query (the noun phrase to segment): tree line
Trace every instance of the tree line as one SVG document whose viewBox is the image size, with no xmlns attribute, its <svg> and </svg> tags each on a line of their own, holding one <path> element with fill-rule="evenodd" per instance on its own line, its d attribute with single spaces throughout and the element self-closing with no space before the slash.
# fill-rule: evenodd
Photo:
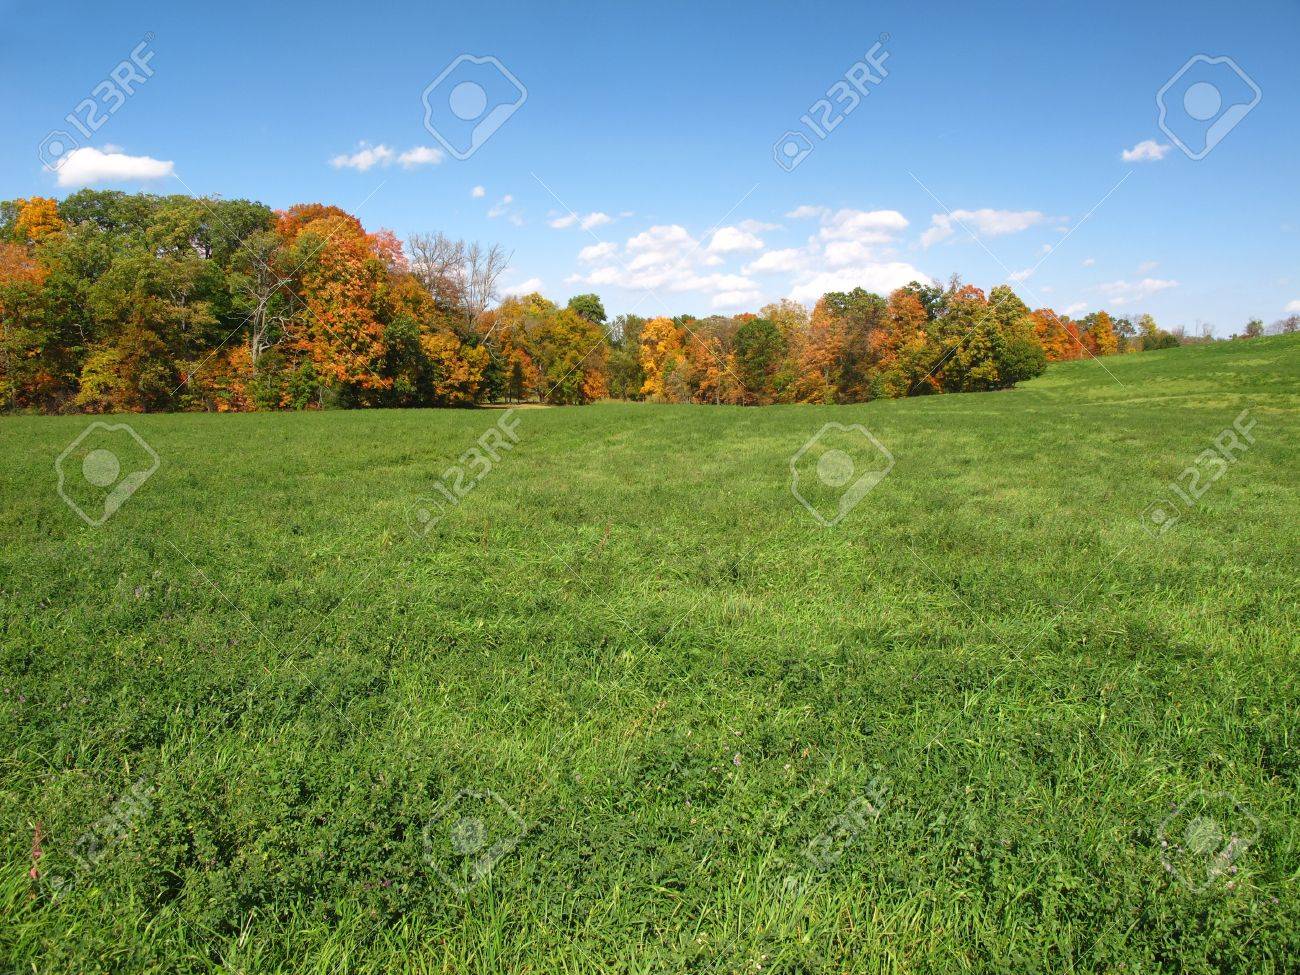
<svg viewBox="0 0 1300 975">
<path fill-rule="evenodd" d="M 498 281 L 510 258 L 503 250 L 432 234 L 415 234 L 403 244 L 390 231 L 367 232 L 357 218 L 334 206 L 308 202 L 280 211 L 249 201 L 83 190 L 60 201 L 39 197 L 0 202 L 0 409 L 42 412 L 239 411 L 341 407 L 466 406 L 495 400 L 579 404 L 607 397 L 721 404 L 845 403 L 925 393 L 1001 389 L 1041 373 L 1046 363 L 1179 341 L 1147 319 L 1134 324 L 1101 311 L 1076 321 L 1047 309 L 1031 310 L 1005 285 L 986 294 L 955 279 L 945 286 L 915 283 L 882 297 L 862 290 L 824 295 L 812 311 L 786 300 L 737 316 L 608 319 L 598 295 L 578 295 L 562 308 L 537 293 L 498 300 Z"/>
</svg>

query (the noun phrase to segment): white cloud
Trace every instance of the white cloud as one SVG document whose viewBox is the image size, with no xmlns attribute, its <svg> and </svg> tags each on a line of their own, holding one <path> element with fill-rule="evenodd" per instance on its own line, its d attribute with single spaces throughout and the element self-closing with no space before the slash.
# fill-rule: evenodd
<svg viewBox="0 0 1300 975">
<path fill-rule="evenodd" d="M 494 219 L 508 214 L 510 205 L 513 201 L 513 196 L 507 193 L 501 200 L 490 208 L 487 213 L 488 217 Z"/>
<path fill-rule="evenodd" d="M 1286 305 L 1284 309 L 1285 313 L 1300 313 L 1300 300 L 1293 300 Z"/>
<path fill-rule="evenodd" d="M 635 255 L 633 260 L 640 260 L 643 266 L 654 263 L 668 261 L 681 255 L 682 250 L 694 250 L 698 245 L 685 228 L 680 225 L 656 225 L 628 239 L 625 246 L 629 254 Z"/>
<path fill-rule="evenodd" d="M 1146 274 L 1154 270 L 1159 266 L 1159 262 L 1155 261 L 1147 261 L 1140 263 L 1137 269 L 1139 274 Z"/>
<path fill-rule="evenodd" d="M 858 287 L 880 294 L 886 294 L 912 281 L 929 281 L 928 276 L 909 264 L 902 262 L 868 264 L 806 274 L 798 280 L 789 293 L 790 299 L 808 304 L 813 303 L 825 293 L 833 291 L 848 291 Z"/>
<path fill-rule="evenodd" d="M 756 305 L 761 301 L 762 293 L 757 290 L 733 290 L 717 293 L 711 300 L 711 307 L 716 308 L 736 308 Z"/>
<path fill-rule="evenodd" d="M 602 242 L 582 248 L 577 258 L 585 263 L 593 263 L 611 257 L 617 253 L 618 246 L 611 242 Z"/>
<path fill-rule="evenodd" d="M 540 292 L 544 286 L 543 281 L 537 277 L 531 277 L 520 283 L 502 288 L 502 293 L 507 296 L 514 296 L 530 294 L 536 292 Z"/>
<path fill-rule="evenodd" d="M 376 166 L 387 167 L 396 162 L 408 169 L 420 166 L 440 163 L 446 157 L 442 150 L 426 146 L 417 146 L 399 153 L 384 144 L 372 146 L 362 142 L 355 153 L 335 155 L 329 162 L 334 168 L 349 168 L 364 172 Z"/>
<path fill-rule="evenodd" d="M 908 227 L 907 219 L 896 210 L 885 210 L 865 211 L 850 209 L 841 209 L 832 215 L 824 214 L 820 235 L 823 240 L 853 240 L 866 244 L 890 242 L 896 234 Z"/>
<path fill-rule="evenodd" d="M 870 246 L 860 241 L 854 240 L 835 240 L 826 243 L 822 255 L 825 263 L 832 267 L 839 267 L 855 264 L 869 263 L 875 258 Z"/>
<path fill-rule="evenodd" d="M 1095 258 L 1089 257 L 1082 260 L 1082 267 L 1090 267 L 1094 266 L 1096 262 Z"/>
<path fill-rule="evenodd" d="M 743 268 L 745 273 L 793 272 L 804 268 L 807 263 L 808 255 L 804 250 L 797 248 L 787 248 L 768 251 L 758 257 Z"/>
<path fill-rule="evenodd" d="M 1131 148 L 1122 151 L 1122 161 L 1131 162 L 1160 161 L 1171 150 L 1172 146 L 1147 139 L 1141 141 Z"/>
<path fill-rule="evenodd" d="M 358 151 L 352 154 L 343 154 L 337 155 L 330 160 L 330 164 L 336 168 L 350 168 L 364 172 L 377 165 L 386 165 L 390 164 L 395 155 L 392 149 L 382 144 L 372 147 L 362 143 Z"/>
<path fill-rule="evenodd" d="M 960 228 L 964 228 L 979 237 L 995 237 L 1021 232 L 1046 220 L 1046 216 L 1037 210 L 1015 211 L 984 208 L 977 210 L 955 210 L 950 213 L 932 215 L 931 226 L 921 235 L 920 243 L 927 248 L 933 244 L 949 238 Z"/>
<path fill-rule="evenodd" d="M 1096 289 L 1103 294 L 1116 306 L 1130 304 L 1147 298 L 1162 291 L 1177 287 L 1179 282 L 1173 280 L 1159 279 L 1147 277 L 1137 281 L 1120 280 L 1099 285 Z"/>
<path fill-rule="evenodd" d="M 405 168 L 413 168 L 423 165 L 435 165 L 439 163 L 445 158 L 445 154 L 440 150 L 432 147 L 424 146 L 417 146 L 402 152 L 398 157 L 398 162 Z"/>
<path fill-rule="evenodd" d="M 571 212 L 548 221 L 549 226 L 555 229 L 565 229 L 577 225 L 582 229 L 587 230 L 612 222 L 612 217 L 605 213 L 597 211 L 584 215 Z"/>
<path fill-rule="evenodd" d="M 765 246 L 762 240 L 753 233 L 736 226 L 726 226 L 718 229 L 713 235 L 709 245 L 709 250 L 715 253 L 727 253 L 739 251 L 749 251 L 762 250 Z"/>
<path fill-rule="evenodd" d="M 713 295 L 731 293 L 730 299 L 740 305 L 749 299 L 749 294 L 758 292 L 758 285 L 745 275 L 730 273 L 703 273 L 703 269 L 721 263 L 721 259 L 701 250 L 695 238 L 681 224 L 654 225 L 627 240 L 621 250 L 612 244 L 598 244 L 582 250 L 578 256 L 586 263 L 610 262 L 594 268 L 587 275 L 575 274 L 568 281 L 595 286 L 612 286 L 630 289 L 678 292 L 696 291 Z"/>
<path fill-rule="evenodd" d="M 484 197 L 486 193 L 485 187 L 481 185 L 475 185 L 472 189 L 470 194 L 472 198 L 478 199 Z"/>
<path fill-rule="evenodd" d="M 1034 274 L 1034 268 L 1028 268 L 1013 272 L 1008 275 L 1008 280 L 1012 282 L 1020 282 L 1026 280 Z"/>
<path fill-rule="evenodd" d="M 174 175 L 174 162 L 162 161 L 146 156 L 131 156 L 116 152 L 104 152 L 92 147 L 84 147 L 73 150 L 63 157 L 57 171 L 57 184 L 63 187 L 84 186 L 101 182 L 139 181 L 159 179 Z"/>
<path fill-rule="evenodd" d="M 579 251 L 579 264 L 593 265 L 589 271 L 572 275 L 566 282 L 594 287 L 613 287 L 669 293 L 696 292 L 706 295 L 712 308 L 730 310 L 757 306 L 767 296 L 787 291 L 792 299 L 812 303 L 825 292 L 863 287 L 883 294 L 912 281 L 931 279 L 913 265 L 890 259 L 890 246 L 908 226 L 908 220 L 897 210 L 830 209 L 809 206 L 790 211 L 791 219 L 816 219 L 820 226 L 805 246 L 765 250 L 761 235 L 780 226 L 756 220 L 739 221 L 709 234 L 706 248 L 681 224 L 658 224 L 628 238 L 621 247 L 602 243 Z M 739 274 L 715 269 L 724 264 L 723 255 L 751 253 L 752 257 Z M 760 287 L 749 275 L 784 274 L 793 278 L 781 289 Z"/>
<path fill-rule="evenodd" d="M 1073 316 L 1087 309 L 1087 303 L 1083 302 L 1076 302 L 1064 308 L 1061 313 L 1067 316 Z"/>
</svg>

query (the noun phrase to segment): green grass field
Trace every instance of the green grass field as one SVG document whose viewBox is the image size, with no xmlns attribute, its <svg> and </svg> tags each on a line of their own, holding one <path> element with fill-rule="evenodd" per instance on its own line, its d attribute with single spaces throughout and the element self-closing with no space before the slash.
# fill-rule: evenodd
<svg viewBox="0 0 1300 975">
<path fill-rule="evenodd" d="M 1300 693 L 1296 585 L 1300 450 L 1300 340 L 1278 337 L 1063 364 L 1018 390 L 832 407 L 739 408 L 632 404 L 516 411 L 518 441 L 440 521 L 413 519 L 441 471 L 505 415 L 494 410 L 123 417 L 158 454 L 160 468 L 98 529 L 86 525 L 57 494 L 54 462 L 92 418 L 0 418 L 3 636 L 0 652 L 0 811 L 4 840 L 0 972 L 443 972 L 447 973 L 1294 972 L 1300 969 Z M 895 458 L 890 472 L 833 528 L 818 523 L 791 494 L 790 457 L 829 421 L 865 425 Z M 75 450 L 66 490 L 88 491 Z M 1220 437 L 1246 411 L 1247 440 Z M 1215 441 L 1245 447 L 1215 462 Z"/>
</svg>

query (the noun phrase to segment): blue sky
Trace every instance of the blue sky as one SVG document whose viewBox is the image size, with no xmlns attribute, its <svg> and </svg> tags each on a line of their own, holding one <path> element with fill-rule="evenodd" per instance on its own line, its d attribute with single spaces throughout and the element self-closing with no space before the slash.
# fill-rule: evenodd
<svg viewBox="0 0 1300 975">
<path fill-rule="evenodd" d="M 554 299 L 596 290 L 611 313 L 735 312 L 787 295 L 805 300 L 858 283 L 882 291 L 916 275 L 944 278 L 954 272 L 987 289 L 1012 276 L 1027 302 L 1070 311 L 1152 312 L 1163 325 L 1210 323 L 1223 336 L 1256 315 L 1269 322 L 1300 306 L 1300 4 L 1289 3 L 893 4 L 396 4 L 262 3 L 180 4 L 1 2 L 5 104 L 0 197 L 66 195 L 79 185 L 255 198 L 279 208 L 303 201 L 332 202 L 400 235 L 435 230 L 503 245 L 514 253 L 506 288 L 536 287 Z M 458 159 L 425 127 L 424 89 L 462 54 L 495 57 L 527 90 L 523 103 L 465 159 Z M 493 108 L 512 94 L 511 82 L 491 64 L 462 63 L 430 97 L 444 122 L 454 83 L 474 129 L 474 82 Z M 822 140 L 800 116 L 819 124 L 819 98 L 848 106 L 846 74 L 876 45 L 888 75 L 856 76 L 865 93 Z M 134 51 L 147 53 L 150 75 L 123 99 L 94 91 Z M 1197 54 L 1230 57 L 1259 90 L 1261 98 L 1224 63 L 1196 62 L 1169 91 L 1168 133 L 1159 127 L 1156 94 Z M 72 133 L 78 148 L 55 173 L 44 168 L 37 149 L 54 129 Z M 773 157 L 787 131 L 799 132 L 813 149 L 788 172 Z M 103 124 L 86 138 L 64 118 L 97 96 Z M 1241 117 L 1199 161 L 1197 140 L 1229 111 Z"/>
</svg>

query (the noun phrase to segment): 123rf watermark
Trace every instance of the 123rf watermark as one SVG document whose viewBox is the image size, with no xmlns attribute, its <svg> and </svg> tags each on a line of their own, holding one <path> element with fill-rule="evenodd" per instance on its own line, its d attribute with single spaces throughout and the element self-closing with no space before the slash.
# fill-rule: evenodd
<svg viewBox="0 0 1300 975">
<path fill-rule="evenodd" d="M 83 141 L 89 141 L 138 89 L 150 80 L 155 72 L 151 65 L 155 53 L 150 47 L 154 34 L 148 32 L 132 50 L 128 58 L 119 62 L 63 120 L 78 134 L 63 128 L 51 130 L 39 143 L 38 156 L 47 171 L 55 172 L 65 163 L 71 153 L 81 147 Z"/>
<path fill-rule="evenodd" d="M 1232 57 L 1197 54 L 1187 60 L 1156 94 L 1159 127 L 1190 159 L 1198 161 L 1204 158 L 1262 101 L 1262 90 Z"/>
<path fill-rule="evenodd" d="M 101 527 L 159 469 L 161 462 L 158 453 L 128 424 L 93 421 L 61 452 L 54 464 L 57 480 L 56 491 L 64 502 L 90 527 Z"/>
<path fill-rule="evenodd" d="M 851 800 L 842 811 L 833 818 L 824 830 L 806 844 L 794 862 L 783 862 L 786 873 L 782 881 L 783 890 L 796 895 L 804 892 L 813 876 L 830 870 L 879 818 L 889 796 L 889 786 L 874 776 L 867 784 L 862 795 Z"/>
<path fill-rule="evenodd" d="M 827 422 L 792 455 L 790 461 L 790 489 L 793 496 L 823 527 L 833 527 L 843 520 L 856 505 L 888 475 L 895 463 L 894 456 L 886 446 L 864 426 Z"/>
<path fill-rule="evenodd" d="M 74 843 L 71 850 L 75 870 L 70 874 L 49 873 L 42 878 L 55 897 L 69 890 L 76 874 L 88 872 L 106 856 L 112 846 L 126 838 L 139 822 L 151 813 L 156 788 L 142 778 L 132 785 L 129 790 L 117 799 L 109 812 L 91 825 Z"/>
<path fill-rule="evenodd" d="M 831 132 L 835 130 L 888 75 L 885 63 L 890 54 L 883 47 L 890 39 L 889 33 L 883 33 L 862 58 L 854 63 L 843 73 L 843 77 L 828 88 L 824 96 L 813 103 L 799 119 L 803 127 L 787 130 L 773 145 L 773 156 L 776 164 L 787 172 L 792 171 L 810 155 L 816 144 L 826 140 Z"/>
<path fill-rule="evenodd" d="M 1249 410 L 1243 410 L 1229 426 L 1216 435 L 1212 446 L 1202 451 L 1167 487 L 1168 494 L 1148 505 L 1142 513 L 1142 524 L 1150 534 L 1159 536 L 1171 529 L 1199 500 L 1257 441 L 1252 431 L 1258 422 L 1249 416 Z"/>
<path fill-rule="evenodd" d="M 522 107 L 528 96 L 527 88 L 497 57 L 461 54 L 448 64 L 422 92 L 425 127 L 455 159 L 463 161 L 471 156 Z"/>
<path fill-rule="evenodd" d="M 1228 889 L 1235 887 L 1241 859 L 1260 836 L 1260 822 L 1253 812 L 1229 793 L 1198 790 L 1174 808 L 1160 825 L 1157 835 L 1164 870 L 1194 893 L 1202 892 L 1221 882 Z"/>
<path fill-rule="evenodd" d="M 451 510 L 457 506 L 488 476 L 504 454 L 513 450 L 519 441 L 519 420 L 515 410 L 507 410 L 495 424 L 479 436 L 474 445 L 464 451 L 453 465 L 445 469 L 433 484 L 433 493 L 417 499 L 407 512 L 407 525 L 416 536 L 423 537 Z"/>
<path fill-rule="evenodd" d="M 496 793 L 490 790 L 463 789 L 435 811 L 422 830 L 425 862 L 444 883 L 458 894 L 463 895 L 489 875 L 499 862 L 520 844 L 528 830 L 528 826 L 520 815 Z"/>
</svg>

